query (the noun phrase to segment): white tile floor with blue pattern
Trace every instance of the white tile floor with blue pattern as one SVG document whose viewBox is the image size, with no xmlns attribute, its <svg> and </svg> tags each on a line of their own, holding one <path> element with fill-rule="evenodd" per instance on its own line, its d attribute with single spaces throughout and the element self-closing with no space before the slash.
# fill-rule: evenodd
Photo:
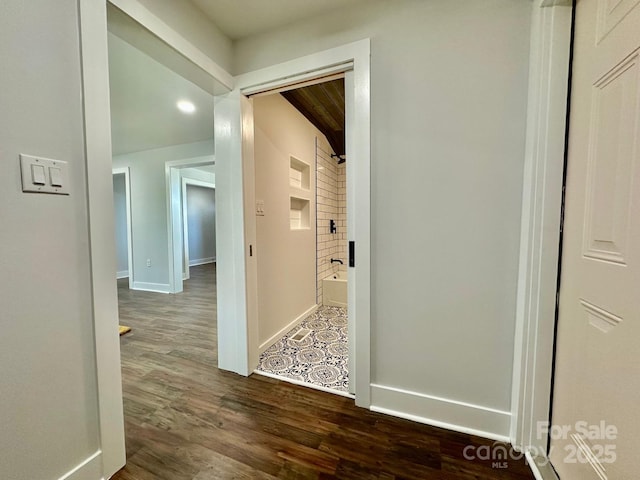
<svg viewBox="0 0 640 480">
<path fill-rule="evenodd" d="M 269 374 L 288 378 L 321 387 L 344 392 L 348 392 L 348 354 L 347 331 L 347 314 L 346 309 L 338 307 L 321 306 L 318 310 L 304 320 L 264 352 L 261 356 L 257 370 Z M 310 331 L 300 340 L 293 339 L 302 328 Z"/>
</svg>

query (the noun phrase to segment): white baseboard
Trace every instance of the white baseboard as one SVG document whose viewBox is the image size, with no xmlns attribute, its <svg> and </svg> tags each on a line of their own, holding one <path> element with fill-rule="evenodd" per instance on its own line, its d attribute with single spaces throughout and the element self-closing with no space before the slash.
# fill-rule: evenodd
<svg viewBox="0 0 640 480">
<path fill-rule="evenodd" d="M 85 480 L 92 479 L 99 480 L 103 479 L 102 464 L 102 454 L 101 450 L 99 450 L 68 472 L 60 477 L 59 480 Z"/>
<path fill-rule="evenodd" d="M 320 306 L 316 304 L 300 315 L 291 322 L 282 328 L 259 346 L 259 354 L 261 354 L 294 327 L 307 317 L 316 311 Z"/>
<path fill-rule="evenodd" d="M 116 272 L 116 278 L 118 279 L 123 278 L 127 278 L 129 275 L 129 270 L 123 270 L 119 272 Z"/>
<path fill-rule="evenodd" d="M 552 467 L 548 458 L 533 457 L 529 451 L 525 452 L 525 457 L 530 468 L 536 480 L 560 480 Z"/>
<path fill-rule="evenodd" d="M 344 308 L 348 308 L 348 304 L 331 300 L 325 302 L 324 299 L 323 300 L 322 304 L 326 306 L 331 306 Z"/>
<path fill-rule="evenodd" d="M 134 290 L 138 290 L 161 293 L 170 293 L 170 285 L 166 284 L 151 283 L 145 282 L 140 282 L 134 281 L 132 287 L 130 287 Z"/>
<path fill-rule="evenodd" d="M 457 401 L 450 399 L 442 398 L 382 385 L 371 384 L 371 410 L 442 428 L 509 443 L 509 432 L 512 413 Z"/>
<path fill-rule="evenodd" d="M 196 266 L 206 264 L 213 263 L 216 261 L 216 257 L 208 257 L 206 258 L 189 260 L 189 266 Z"/>
</svg>

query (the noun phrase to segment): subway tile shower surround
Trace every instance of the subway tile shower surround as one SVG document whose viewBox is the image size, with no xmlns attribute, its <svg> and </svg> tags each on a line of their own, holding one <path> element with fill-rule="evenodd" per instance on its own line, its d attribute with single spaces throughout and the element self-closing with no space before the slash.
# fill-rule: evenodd
<svg viewBox="0 0 640 480">
<path fill-rule="evenodd" d="M 331 157 L 331 149 L 327 141 L 323 138 L 316 138 L 317 198 L 317 303 L 321 305 L 323 300 L 322 279 L 346 267 L 337 263 L 331 264 L 331 258 L 339 258 L 347 265 L 346 206 L 346 163 L 338 165 L 336 159 Z M 337 233 L 330 234 L 330 220 L 336 221 Z"/>
</svg>

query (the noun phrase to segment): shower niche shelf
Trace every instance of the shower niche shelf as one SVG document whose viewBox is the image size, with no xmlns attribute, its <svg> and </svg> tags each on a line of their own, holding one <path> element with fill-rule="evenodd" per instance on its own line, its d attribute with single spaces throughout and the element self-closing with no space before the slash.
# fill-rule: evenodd
<svg viewBox="0 0 640 480">
<path fill-rule="evenodd" d="M 290 196 L 290 230 L 308 230 L 310 227 L 310 200 L 293 196 Z"/>
<path fill-rule="evenodd" d="M 310 191 L 310 166 L 304 162 L 303 162 L 292 156 L 290 158 L 289 181 L 290 187 L 307 191 Z"/>
</svg>

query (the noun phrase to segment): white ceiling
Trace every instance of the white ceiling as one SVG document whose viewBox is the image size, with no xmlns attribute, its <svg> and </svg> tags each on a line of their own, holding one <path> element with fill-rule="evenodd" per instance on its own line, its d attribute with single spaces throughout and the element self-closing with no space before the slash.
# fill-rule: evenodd
<svg viewBox="0 0 640 480">
<path fill-rule="evenodd" d="M 223 33 L 233 40 L 261 33 L 276 28 L 332 10 L 349 6 L 358 3 L 363 3 L 370 0 L 192 0 L 220 29 Z"/>
<path fill-rule="evenodd" d="M 213 96 L 113 34 L 109 33 L 109 72 L 111 96 L 112 134 L 113 155 L 116 155 L 205 140 L 213 139 L 214 103 Z M 189 100 L 197 107 L 194 114 L 184 114 L 177 109 L 176 104 L 179 100 Z"/>
</svg>

